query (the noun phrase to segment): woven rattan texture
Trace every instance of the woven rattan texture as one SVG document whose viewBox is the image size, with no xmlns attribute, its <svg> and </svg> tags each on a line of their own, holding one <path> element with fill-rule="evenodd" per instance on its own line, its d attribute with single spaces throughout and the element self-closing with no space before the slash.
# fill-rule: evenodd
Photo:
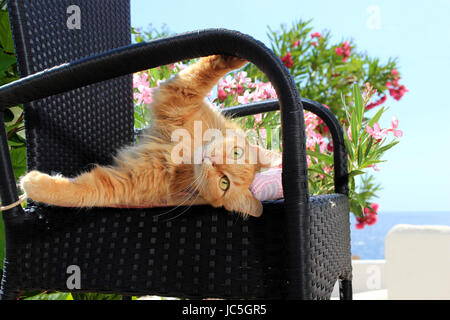
<svg viewBox="0 0 450 320">
<path fill-rule="evenodd" d="M 283 201 L 265 203 L 263 217 L 244 220 L 235 214 L 207 206 L 201 206 L 185 211 L 183 207 L 163 215 L 168 209 L 137 210 L 95 209 L 85 211 L 56 208 L 36 208 L 26 213 L 30 220 L 9 234 L 8 242 L 14 249 L 15 255 L 9 257 L 6 271 L 13 270 L 4 290 L 12 292 L 23 290 L 54 290 L 68 291 L 66 284 L 68 277 L 67 266 L 78 265 L 81 271 L 81 291 L 104 292 L 117 292 L 136 295 L 151 294 L 186 297 L 257 298 L 281 298 L 284 284 L 285 233 L 282 225 Z M 314 291 L 314 298 L 329 298 L 332 287 L 338 275 L 347 270 L 349 242 L 329 242 L 340 237 L 334 234 L 348 228 L 347 196 L 339 195 L 311 197 L 312 219 L 334 228 L 312 228 L 311 234 L 315 265 L 313 272 L 313 284 L 327 284 L 325 289 Z M 331 251 L 328 257 L 324 255 L 323 250 Z M 323 262 L 324 258 L 330 258 L 331 262 Z"/>
<path fill-rule="evenodd" d="M 27 142 L 28 168 L 49 172 L 55 171 L 68 175 L 73 175 L 85 169 L 91 164 L 96 163 L 105 164 L 110 162 L 116 149 L 133 141 L 133 115 L 131 74 L 129 75 L 40 100 L 24 104 Z M 91 1 L 69 0 L 14 0 L 9 2 L 9 9 L 21 77 L 64 63 L 129 44 L 131 40 L 129 2 L 122 0 L 105 0 Z M 66 22 L 72 13 L 67 13 L 67 8 L 72 5 L 77 5 L 80 9 L 80 29 L 69 29 Z"/>
<path fill-rule="evenodd" d="M 350 240 L 350 223 L 348 214 L 349 210 L 349 206 L 348 201 L 339 201 L 339 199 L 330 197 L 312 197 L 310 203 L 310 245 L 311 273 L 313 274 L 311 288 L 311 299 L 328 299 L 331 295 L 336 279 L 339 278 L 347 280 L 351 280 L 352 276 Z M 338 212 L 347 212 L 347 214 L 335 214 Z"/>
</svg>

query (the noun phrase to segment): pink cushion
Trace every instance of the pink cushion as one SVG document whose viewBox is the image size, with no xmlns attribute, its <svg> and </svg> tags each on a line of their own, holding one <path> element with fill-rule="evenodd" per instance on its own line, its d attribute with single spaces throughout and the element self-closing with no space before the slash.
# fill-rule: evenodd
<svg viewBox="0 0 450 320">
<path fill-rule="evenodd" d="M 255 177 L 250 187 L 250 190 L 255 197 L 260 201 L 269 200 L 274 200 L 278 199 L 283 198 L 283 194 L 282 181 L 281 177 L 282 169 L 280 168 L 270 168 L 268 170 L 256 173 Z"/>
</svg>

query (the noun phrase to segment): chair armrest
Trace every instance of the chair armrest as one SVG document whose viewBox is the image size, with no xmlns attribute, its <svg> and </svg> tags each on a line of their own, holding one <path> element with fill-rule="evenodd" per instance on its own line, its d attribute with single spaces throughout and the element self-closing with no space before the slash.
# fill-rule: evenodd
<svg viewBox="0 0 450 320">
<path fill-rule="evenodd" d="M 333 143 L 334 169 L 334 184 L 335 192 L 348 195 L 348 174 L 347 153 L 344 141 L 343 130 L 341 125 L 333 113 L 321 104 L 309 99 L 301 98 L 304 109 L 313 113 L 323 120 L 328 127 L 330 131 Z M 268 101 L 258 102 L 222 109 L 222 113 L 228 116 L 235 118 L 240 117 L 273 111 L 276 111 L 280 109 L 278 100 L 270 100 Z"/>
</svg>

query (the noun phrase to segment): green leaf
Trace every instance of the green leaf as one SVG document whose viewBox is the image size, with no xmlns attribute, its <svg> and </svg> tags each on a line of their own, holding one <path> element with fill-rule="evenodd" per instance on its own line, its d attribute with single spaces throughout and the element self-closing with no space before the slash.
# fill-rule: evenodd
<svg viewBox="0 0 450 320">
<path fill-rule="evenodd" d="M 353 170 L 349 173 L 349 177 L 353 177 L 359 175 L 365 174 L 365 172 L 360 170 Z"/>
<path fill-rule="evenodd" d="M 357 118 L 356 120 L 359 126 L 362 122 L 363 115 L 364 111 L 364 107 L 363 100 L 360 89 L 359 85 L 356 83 L 354 83 L 353 88 L 353 95 L 355 106 L 355 110 Z"/>
<path fill-rule="evenodd" d="M 328 178 L 333 179 L 333 177 L 329 174 L 326 173 L 322 170 L 318 168 L 310 167 L 307 169 L 312 172 L 326 176 Z"/>
<path fill-rule="evenodd" d="M 347 152 L 349 155 L 350 159 L 353 159 L 354 157 L 353 147 L 351 143 L 351 142 L 347 136 L 344 136 L 344 143 L 346 147 L 347 151 Z"/>
<path fill-rule="evenodd" d="M 25 298 L 25 300 L 73 300 L 71 293 L 63 292 L 58 292 L 54 293 L 43 293 L 33 296 Z"/>
<path fill-rule="evenodd" d="M 366 202 L 364 197 L 360 194 L 359 193 L 355 193 L 355 196 L 358 203 L 362 211 L 363 211 L 366 206 Z"/>
<path fill-rule="evenodd" d="M 3 48 L 3 50 L 9 53 L 14 53 L 14 46 L 10 24 L 9 15 L 8 17 L 8 12 L 3 10 L 0 10 L 0 43 Z"/>
<path fill-rule="evenodd" d="M 333 162 L 333 158 L 331 155 L 327 154 L 325 154 L 318 152 L 310 150 L 307 150 L 307 154 L 310 155 L 310 156 L 323 161 L 328 165 L 331 165 Z"/>
<path fill-rule="evenodd" d="M 357 151 L 357 161 L 358 165 L 363 161 L 362 148 L 362 146 L 358 146 Z"/>
<path fill-rule="evenodd" d="M 90 293 L 80 293 L 72 292 L 73 300 L 120 300 L 122 299 L 122 295 L 114 294 L 110 294 Z"/>
<path fill-rule="evenodd" d="M 388 144 L 388 145 L 378 148 L 377 151 L 378 154 L 382 154 L 393 147 L 399 143 L 399 141 L 395 141 L 393 142 Z"/>
<path fill-rule="evenodd" d="M 350 204 L 350 211 L 353 212 L 355 216 L 360 217 L 364 217 L 363 209 L 359 202 L 354 198 L 352 198 L 352 200 Z"/>
<path fill-rule="evenodd" d="M 14 173 L 16 181 L 17 180 L 24 174 L 25 174 L 27 169 L 26 162 L 26 149 L 25 147 L 22 147 L 18 148 L 12 148 L 10 151 L 11 160 L 13 165 Z"/>
<path fill-rule="evenodd" d="M 385 107 L 381 107 L 374 116 L 369 120 L 368 125 L 371 127 L 373 127 L 374 124 L 378 122 L 382 115 L 387 109 Z"/>
<path fill-rule="evenodd" d="M 387 161 L 381 160 L 367 160 L 363 162 L 360 166 L 362 168 L 366 168 L 370 166 L 371 165 L 385 162 Z"/>
<path fill-rule="evenodd" d="M 351 116 L 351 122 L 350 124 L 351 128 L 352 140 L 355 150 L 357 149 L 358 142 L 359 138 L 359 134 L 358 121 L 357 116 L 355 111 L 354 111 Z"/>
<path fill-rule="evenodd" d="M 266 128 L 266 141 L 267 145 L 266 148 L 267 150 L 271 150 L 272 146 L 271 144 L 272 140 L 272 131 L 270 127 L 268 125 Z"/>
<path fill-rule="evenodd" d="M 19 142 L 12 140 L 8 140 L 8 145 L 11 147 L 21 147 L 25 145 L 24 142 Z"/>
<path fill-rule="evenodd" d="M 3 72 L 7 70 L 12 64 L 16 63 L 16 59 L 14 56 L 0 52 L 0 72 Z"/>
<path fill-rule="evenodd" d="M 364 158 L 367 158 L 368 155 L 371 150 L 373 143 L 373 139 L 374 138 L 370 137 L 367 144 L 364 155 Z"/>
</svg>

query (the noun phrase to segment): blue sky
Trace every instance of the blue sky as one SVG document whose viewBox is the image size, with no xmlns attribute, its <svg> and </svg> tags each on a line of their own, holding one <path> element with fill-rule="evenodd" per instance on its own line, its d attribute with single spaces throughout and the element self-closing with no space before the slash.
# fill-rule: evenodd
<svg viewBox="0 0 450 320">
<path fill-rule="evenodd" d="M 250 35 L 268 45 L 267 26 L 277 30 L 281 23 L 289 24 L 300 19 L 313 19 L 312 26 L 318 31 L 329 30 L 336 41 L 353 39 L 358 51 L 364 51 L 385 61 L 390 57 L 397 57 L 402 78 L 401 83 L 406 85 L 409 91 L 399 103 L 389 98 L 386 104 L 390 109 L 381 122 L 382 126 L 388 126 L 393 115 L 399 118 L 399 128 L 405 133 L 399 145 L 386 154 L 387 163 L 379 165 L 381 171 L 376 173 L 376 179 L 383 187 L 378 200 L 381 211 L 450 211 L 450 105 L 449 101 L 450 83 L 450 0 L 419 1 L 355 0 L 338 1 L 326 0 L 307 1 L 291 0 L 246 0 L 208 1 L 204 0 L 186 1 L 163 1 L 131 0 L 131 14 L 132 26 L 146 28 L 150 23 L 157 27 L 167 24 L 171 31 L 176 33 L 214 27 L 220 27 L 237 30 Z"/>
</svg>

